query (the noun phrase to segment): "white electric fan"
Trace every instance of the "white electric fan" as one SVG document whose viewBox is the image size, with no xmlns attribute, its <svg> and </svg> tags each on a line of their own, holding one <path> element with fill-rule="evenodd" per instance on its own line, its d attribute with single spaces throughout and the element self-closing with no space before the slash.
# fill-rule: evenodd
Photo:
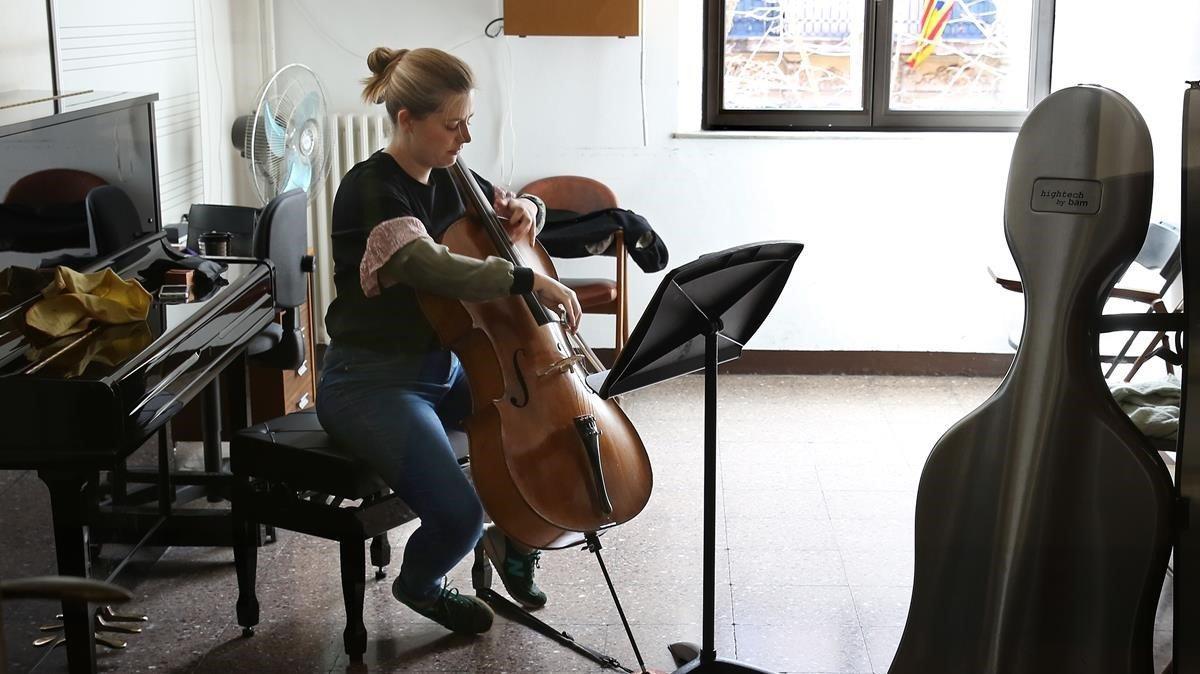
<svg viewBox="0 0 1200 674">
<path fill-rule="evenodd" d="M 298 188 L 304 190 L 311 201 L 323 186 L 329 170 L 330 129 L 327 122 L 324 89 L 314 72 L 302 64 L 289 64 L 279 69 L 260 89 L 254 113 L 237 117 L 232 128 L 232 142 L 248 163 L 257 192 L 264 205 L 279 194 Z"/>
</svg>

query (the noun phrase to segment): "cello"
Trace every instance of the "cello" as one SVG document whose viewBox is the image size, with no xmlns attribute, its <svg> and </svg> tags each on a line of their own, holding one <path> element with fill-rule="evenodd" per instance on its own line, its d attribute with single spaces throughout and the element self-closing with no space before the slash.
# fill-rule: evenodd
<svg viewBox="0 0 1200 674">
<path fill-rule="evenodd" d="M 603 369 L 590 347 L 530 293 L 471 303 L 428 293 L 418 293 L 418 302 L 442 344 L 457 355 L 470 382 L 472 413 L 465 421 L 474 483 L 488 515 L 509 537 L 531 548 L 556 549 L 576 545 L 586 536 L 633 519 L 647 505 L 653 484 L 649 459 L 639 435 L 616 401 L 602 399 L 585 382 L 586 377 Z M 512 242 L 477 182 L 460 157 L 448 169 L 467 212 L 444 232 L 441 241 L 451 252 L 480 259 L 493 255 L 557 278 L 548 255 L 534 239 Z"/>
</svg>

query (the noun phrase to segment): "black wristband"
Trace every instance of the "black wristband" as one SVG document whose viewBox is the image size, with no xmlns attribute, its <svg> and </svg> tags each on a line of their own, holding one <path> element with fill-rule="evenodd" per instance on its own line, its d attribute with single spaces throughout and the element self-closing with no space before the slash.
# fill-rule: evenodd
<svg viewBox="0 0 1200 674">
<path fill-rule="evenodd" d="M 515 295 L 519 295 L 531 292 L 533 288 L 534 274 L 532 268 L 519 266 L 514 266 L 513 273 L 513 282 L 509 293 Z"/>
</svg>

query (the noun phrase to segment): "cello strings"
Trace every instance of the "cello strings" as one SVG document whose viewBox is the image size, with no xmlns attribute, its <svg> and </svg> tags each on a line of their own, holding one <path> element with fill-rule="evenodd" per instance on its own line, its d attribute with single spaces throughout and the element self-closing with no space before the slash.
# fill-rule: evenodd
<svg viewBox="0 0 1200 674">
<path fill-rule="evenodd" d="M 600 433 L 599 421 L 596 416 L 595 394 L 587 383 L 588 369 L 584 363 L 599 372 L 601 368 L 598 359 L 578 334 L 571 330 L 564 316 L 570 308 L 560 305 L 554 311 L 557 325 L 552 330 L 556 349 L 561 349 L 565 362 L 551 369 L 563 377 L 572 391 L 568 394 L 573 400 L 575 417 L 590 417 L 596 433 Z M 451 175 L 465 203 L 473 209 L 496 247 L 498 252 L 515 265 L 528 266 L 516 246 L 509 238 L 498 215 L 483 194 L 480 186 L 472 177 L 471 172 L 460 157 L 450 168 Z M 598 448 L 602 450 L 603 445 L 597 437 Z M 540 305 L 540 298 L 534 298 Z"/>
</svg>

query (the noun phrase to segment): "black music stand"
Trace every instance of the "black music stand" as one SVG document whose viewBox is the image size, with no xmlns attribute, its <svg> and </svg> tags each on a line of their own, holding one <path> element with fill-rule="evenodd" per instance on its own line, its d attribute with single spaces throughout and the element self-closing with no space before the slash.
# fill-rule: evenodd
<svg viewBox="0 0 1200 674">
<path fill-rule="evenodd" d="M 703 369 L 705 373 L 705 464 L 704 491 L 703 642 L 697 657 L 679 667 L 674 674 L 726 672 L 770 672 L 751 665 L 716 657 L 714 644 L 715 540 L 717 446 L 716 442 L 717 364 L 739 358 L 742 348 L 770 313 L 804 245 L 794 242 L 767 242 L 743 245 L 707 255 L 671 271 L 663 279 L 612 369 L 588 378 L 593 386 L 602 379 L 597 392 L 604 399 Z M 688 644 L 672 645 L 672 654 L 697 648 Z"/>
</svg>

